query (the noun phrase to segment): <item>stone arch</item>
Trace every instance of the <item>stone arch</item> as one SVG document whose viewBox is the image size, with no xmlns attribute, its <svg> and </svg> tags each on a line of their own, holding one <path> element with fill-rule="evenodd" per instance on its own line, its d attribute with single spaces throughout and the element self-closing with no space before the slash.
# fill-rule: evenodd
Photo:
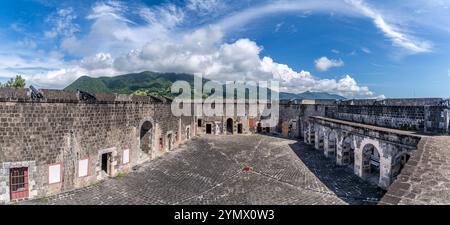
<svg viewBox="0 0 450 225">
<path fill-rule="evenodd" d="M 328 157 L 332 158 L 335 160 L 336 160 L 337 154 L 337 149 L 338 139 L 337 132 L 334 130 L 330 130 L 327 134 L 326 140 L 327 140 L 326 146 L 326 151 L 325 155 Z"/>
<path fill-rule="evenodd" d="M 234 122 L 232 118 L 228 118 L 226 121 L 226 128 L 227 134 L 233 134 L 234 132 Z"/>
<path fill-rule="evenodd" d="M 152 153 L 153 146 L 154 130 L 154 123 L 150 120 L 145 120 L 140 124 L 139 129 L 139 144 L 141 151 L 145 153 L 150 154 Z"/>
<path fill-rule="evenodd" d="M 369 143 L 365 145 L 364 145 L 362 149 L 362 177 L 368 180 L 372 183 L 374 183 L 378 185 L 380 179 L 381 171 L 381 158 L 382 154 L 380 150 L 375 147 L 375 145 Z"/>
</svg>

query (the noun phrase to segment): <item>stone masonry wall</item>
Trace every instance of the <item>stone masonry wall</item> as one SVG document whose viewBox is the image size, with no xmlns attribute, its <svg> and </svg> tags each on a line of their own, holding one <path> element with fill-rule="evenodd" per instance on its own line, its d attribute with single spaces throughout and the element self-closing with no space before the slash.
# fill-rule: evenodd
<svg viewBox="0 0 450 225">
<path fill-rule="evenodd" d="M 333 118 L 379 126 L 405 130 L 424 132 L 441 133 L 445 132 L 445 123 L 443 115 L 441 115 L 445 108 L 438 106 L 338 106 L 337 111 L 332 117 Z"/>
<path fill-rule="evenodd" d="M 159 137 L 165 139 L 168 132 L 173 132 L 173 137 L 178 132 L 180 141 L 186 139 L 186 128 L 193 126 L 193 119 L 189 117 L 175 118 L 171 112 L 170 103 L 158 98 L 126 95 L 104 94 L 98 94 L 96 101 L 81 101 L 77 93 L 51 90 L 43 90 L 44 99 L 36 100 L 31 99 L 29 89 L 0 89 L 0 202 L 9 202 L 9 170 L 12 164 L 16 167 L 29 167 L 30 198 L 41 197 L 70 190 L 88 185 L 96 182 L 99 177 L 99 170 L 101 157 L 100 153 L 111 152 L 113 157 L 112 170 L 113 175 L 130 170 L 132 166 L 136 165 L 144 161 L 163 155 L 167 150 L 158 148 Z M 154 134 L 152 151 L 149 155 L 140 150 L 140 127 L 144 121 L 150 121 L 154 129 Z M 61 164 L 61 183 L 49 184 L 49 165 Z M 78 162 L 82 159 L 88 159 L 88 177 L 78 177 Z M 130 163 L 123 163 L 124 150 L 129 150 Z M 175 144 L 180 142 L 175 140 Z"/>
</svg>

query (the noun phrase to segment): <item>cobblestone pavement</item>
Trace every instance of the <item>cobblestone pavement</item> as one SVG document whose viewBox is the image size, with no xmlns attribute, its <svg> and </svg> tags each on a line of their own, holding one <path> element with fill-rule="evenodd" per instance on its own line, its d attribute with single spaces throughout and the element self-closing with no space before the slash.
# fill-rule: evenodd
<svg viewBox="0 0 450 225">
<path fill-rule="evenodd" d="M 312 204 L 374 204 L 383 195 L 383 191 L 361 180 L 347 168 L 335 166 L 332 161 L 324 157 L 322 153 L 296 141 L 274 137 L 258 135 L 242 136 L 214 136 L 195 138 L 189 143 L 170 153 L 160 158 L 140 166 L 138 170 L 123 177 L 109 179 L 92 186 L 47 198 L 26 202 L 22 204 L 156 204 Z"/>
<path fill-rule="evenodd" d="M 424 137 L 419 144 L 417 151 L 410 159 L 395 182 L 391 186 L 386 194 L 382 199 L 381 204 L 450 204 L 450 136 L 437 136 L 435 137 Z"/>
</svg>

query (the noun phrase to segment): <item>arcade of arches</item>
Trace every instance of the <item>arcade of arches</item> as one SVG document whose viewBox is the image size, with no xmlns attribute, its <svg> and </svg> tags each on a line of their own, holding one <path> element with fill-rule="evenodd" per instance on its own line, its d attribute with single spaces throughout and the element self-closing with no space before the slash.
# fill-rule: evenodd
<svg viewBox="0 0 450 225">
<path fill-rule="evenodd" d="M 308 144 L 313 145 L 315 149 L 323 152 L 324 156 L 330 159 L 330 163 L 334 163 L 340 166 L 345 166 L 351 168 L 359 177 L 384 189 L 387 189 L 401 171 L 412 153 L 416 150 L 416 146 L 412 144 L 411 145 L 405 144 L 410 139 L 401 134 L 389 133 L 389 136 L 380 131 L 374 130 L 366 133 L 367 128 L 352 127 L 347 125 L 335 124 L 328 121 L 322 121 L 317 119 L 306 122 L 303 127 L 304 141 Z M 386 139 L 380 137 L 390 137 Z"/>
</svg>

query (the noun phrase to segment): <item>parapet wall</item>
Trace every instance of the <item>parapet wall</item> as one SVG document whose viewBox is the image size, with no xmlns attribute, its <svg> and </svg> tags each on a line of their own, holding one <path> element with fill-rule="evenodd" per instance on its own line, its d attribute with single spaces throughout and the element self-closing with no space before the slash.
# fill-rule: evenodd
<svg viewBox="0 0 450 225">
<path fill-rule="evenodd" d="M 129 95 L 121 94 L 117 94 L 99 93 L 95 94 L 96 101 L 86 101 L 81 99 L 80 93 L 76 92 L 71 92 L 60 90 L 46 89 L 42 89 L 39 91 L 43 94 L 43 98 L 37 99 L 32 99 L 32 91 L 29 89 L 0 88 L 0 102 L 25 102 L 48 103 L 93 103 L 100 104 L 120 102 L 149 103 L 153 104 L 156 103 L 167 103 L 171 101 L 163 97 L 145 96 Z"/>
<path fill-rule="evenodd" d="M 441 99 L 387 99 L 382 101 L 370 100 L 356 100 L 342 101 L 333 106 L 328 106 L 326 112 L 326 116 L 332 118 L 378 126 L 427 133 L 449 133 L 449 112 L 448 101 Z"/>
</svg>

